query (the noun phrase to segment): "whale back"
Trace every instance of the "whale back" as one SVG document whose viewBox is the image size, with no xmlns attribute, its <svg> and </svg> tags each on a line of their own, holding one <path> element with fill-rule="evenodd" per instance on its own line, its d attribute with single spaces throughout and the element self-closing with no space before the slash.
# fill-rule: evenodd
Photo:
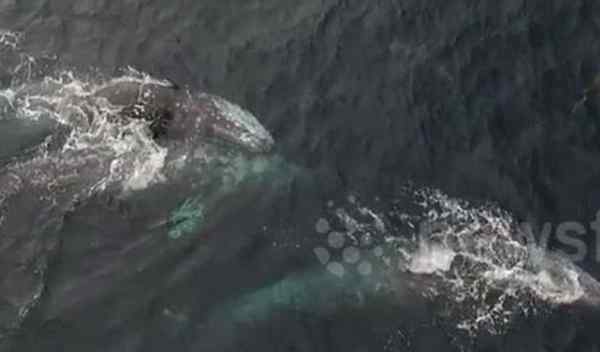
<svg viewBox="0 0 600 352">
<path fill-rule="evenodd" d="M 179 90 L 177 86 L 153 82 L 146 82 L 138 80 L 114 80 L 99 88 L 94 94 L 94 96 L 107 99 L 111 104 L 119 106 L 128 106 L 142 103 L 149 104 L 154 104 L 164 106 L 173 106 Z"/>
<path fill-rule="evenodd" d="M 122 107 L 117 117 L 123 119 L 142 119 L 150 122 L 149 127 L 153 138 L 158 138 L 165 135 L 169 124 L 173 117 L 173 113 L 176 108 L 176 103 L 179 89 L 175 86 L 152 82 L 148 82 L 133 80 L 128 81 L 118 80 L 109 83 L 97 90 L 93 95 L 97 98 L 103 98 L 113 105 Z"/>
<path fill-rule="evenodd" d="M 207 94 L 203 94 L 200 98 L 206 101 L 207 111 L 206 119 L 210 129 L 215 136 L 235 144 L 248 150 L 259 153 L 270 151 L 274 143 L 272 136 L 262 125 L 259 121 L 253 114 L 237 105 L 221 97 Z"/>
<path fill-rule="evenodd" d="M 273 139 L 269 132 L 263 127 L 255 116 L 237 105 L 217 96 L 204 93 L 192 94 L 173 85 L 151 82 L 118 80 L 105 85 L 94 93 L 95 97 L 104 98 L 113 105 L 122 107 L 118 114 L 119 118 L 143 119 L 150 122 L 150 130 L 156 140 L 189 140 L 210 137 L 236 145 L 247 151 L 260 153 L 269 151 L 273 144 Z"/>
</svg>

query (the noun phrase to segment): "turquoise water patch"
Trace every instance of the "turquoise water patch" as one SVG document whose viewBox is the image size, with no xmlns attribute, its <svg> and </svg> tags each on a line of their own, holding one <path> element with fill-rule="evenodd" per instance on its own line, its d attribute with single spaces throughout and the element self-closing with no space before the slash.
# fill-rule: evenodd
<svg viewBox="0 0 600 352">
<path fill-rule="evenodd" d="M 167 223 L 169 224 L 168 237 L 175 240 L 187 234 L 196 233 L 201 230 L 206 221 L 206 214 L 211 207 L 227 196 L 239 191 L 243 185 L 251 185 L 255 183 L 258 188 L 261 182 L 268 181 L 271 189 L 275 188 L 289 180 L 291 175 L 298 171 L 295 167 L 290 166 L 279 156 L 249 158 L 239 155 L 232 157 L 223 157 L 215 159 L 209 168 L 211 176 L 208 177 L 209 181 L 200 193 L 187 199 L 171 212 Z"/>
<path fill-rule="evenodd" d="M 204 217 L 205 208 L 200 197 L 187 199 L 180 207 L 173 211 L 169 221 L 172 226 L 168 233 L 169 238 L 174 239 L 178 239 L 183 235 L 192 232 L 201 227 Z"/>
</svg>

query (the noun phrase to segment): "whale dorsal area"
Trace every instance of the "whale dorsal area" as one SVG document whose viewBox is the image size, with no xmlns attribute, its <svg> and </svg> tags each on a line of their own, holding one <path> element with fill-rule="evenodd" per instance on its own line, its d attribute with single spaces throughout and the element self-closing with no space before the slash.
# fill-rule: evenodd
<svg viewBox="0 0 600 352">
<path fill-rule="evenodd" d="M 111 104 L 119 106 L 127 106 L 142 103 L 154 103 L 162 105 L 173 105 L 177 94 L 181 90 L 176 86 L 153 82 L 146 82 L 138 80 L 119 80 L 112 80 L 97 90 L 93 95 L 107 99 Z"/>
<path fill-rule="evenodd" d="M 123 107 L 117 115 L 118 118 L 127 119 L 143 119 L 150 122 L 150 129 L 154 138 L 158 138 L 166 133 L 167 124 L 173 119 L 173 112 L 176 106 L 177 96 L 180 92 L 177 86 L 159 83 L 134 80 L 116 80 L 110 82 L 96 91 L 94 97 L 105 98 L 111 105 Z"/>
</svg>

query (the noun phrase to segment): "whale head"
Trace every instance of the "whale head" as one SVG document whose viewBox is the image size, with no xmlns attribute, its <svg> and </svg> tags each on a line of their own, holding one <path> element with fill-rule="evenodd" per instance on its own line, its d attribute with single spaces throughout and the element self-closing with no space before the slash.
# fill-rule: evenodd
<svg viewBox="0 0 600 352">
<path fill-rule="evenodd" d="M 237 105 L 222 98 L 217 96 L 204 93 L 189 96 L 179 108 L 185 112 L 186 119 L 190 119 L 195 122 L 194 130 L 198 132 L 205 131 L 210 137 L 233 144 L 248 152 L 257 153 L 266 153 L 272 150 L 274 143 L 273 136 L 264 128 L 253 114 Z M 176 125 L 169 128 L 177 129 Z"/>
</svg>

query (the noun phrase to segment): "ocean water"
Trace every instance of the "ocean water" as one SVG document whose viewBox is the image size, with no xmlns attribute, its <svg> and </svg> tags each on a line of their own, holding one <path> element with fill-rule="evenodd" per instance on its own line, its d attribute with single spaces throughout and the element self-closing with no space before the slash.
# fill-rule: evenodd
<svg viewBox="0 0 600 352">
<path fill-rule="evenodd" d="M 0 93 L 0 316 L 0 351 L 130 351 L 175 349 L 179 351 L 393 351 L 482 350 L 503 340 L 510 351 L 511 344 L 537 343 L 558 332 L 539 332 L 538 326 L 557 324 L 556 319 L 576 319 L 580 311 L 594 312 L 600 302 L 600 283 L 564 256 L 549 252 L 520 238 L 517 217 L 493 203 L 477 205 L 430 188 L 409 186 L 392 194 L 355 194 L 352 190 L 328 186 L 319 173 L 291 162 L 275 150 L 265 155 L 253 155 L 198 134 L 197 138 L 158 144 L 149 135 L 143 120 L 120 125 L 109 120 L 115 106 L 89 98 L 110 79 L 169 85 L 168 78 L 126 66 L 111 70 L 67 64 L 59 59 L 61 52 L 37 54 L 23 46 L 27 33 L 5 30 L 0 31 L 1 88 Z M 564 335 L 575 334 L 571 328 L 565 328 Z"/>
</svg>

